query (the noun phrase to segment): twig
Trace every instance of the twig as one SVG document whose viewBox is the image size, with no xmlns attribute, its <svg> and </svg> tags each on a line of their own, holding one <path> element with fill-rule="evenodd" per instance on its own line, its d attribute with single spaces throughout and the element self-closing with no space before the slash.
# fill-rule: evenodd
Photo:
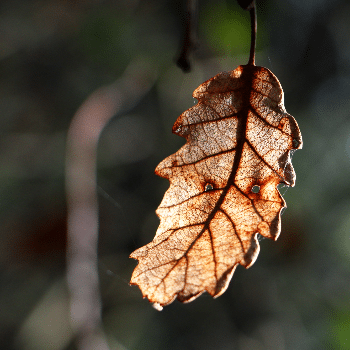
<svg viewBox="0 0 350 350">
<path fill-rule="evenodd" d="M 255 1 L 252 1 L 252 5 L 249 9 L 250 16 L 251 20 L 251 40 L 250 55 L 248 63 L 248 65 L 255 65 L 255 53 L 256 43 L 257 23 L 256 12 Z"/>
<path fill-rule="evenodd" d="M 139 102 L 155 81 L 155 75 L 145 62 L 133 62 L 127 69 L 122 77 L 113 84 L 99 89 L 90 95 L 76 113 L 70 125 L 67 137 L 66 162 L 66 192 L 68 212 L 67 263 L 67 279 L 70 296 L 70 309 L 72 325 L 77 339 L 77 349 L 82 350 L 107 350 L 108 346 L 103 333 L 101 321 L 101 304 L 99 287 L 97 245 L 98 247 L 98 206 L 96 172 L 97 148 L 100 135 L 106 125 L 114 115 L 125 112 Z"/>
<path fill-rule="evenodd" d="M 189 55 L 192 50 L 196 47 L 195 30 L 197 20 L 196 16 L 197 10 L 197 0 L 187 0 L 187 7 L 185 17 L 185 33 L 184 37 L 181 51 L 179 56 L 176 62 L 177 66 L 181 68 L 185 72 L 189 72 L 191 69 L 191 64 L 189 60 Z"/>
</svg>

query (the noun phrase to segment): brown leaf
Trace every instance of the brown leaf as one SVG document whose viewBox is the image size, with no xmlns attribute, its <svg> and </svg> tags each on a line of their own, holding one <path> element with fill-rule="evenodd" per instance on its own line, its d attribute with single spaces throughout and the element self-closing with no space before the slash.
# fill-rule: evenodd
<svg viewBox="0 0 350 350">
<path fill-rule="evenodd" d="M 193 94 L 199 103 L 183 113 L 174 124 L 173 133 L 186 138 L 187 142 L 179 151 L 162 161 L 156 169 L 156 174 L 170 180 L 170 186 L 156 212 L 160 218 L 160 224 L 153 241 L 133 252 L 130 257 L 138 259 L 139 263 L 132 274 L 131 283 L 139 286 L 144 296 L 159 308 L 170 303 L 176 298 L 183 302 L 190 302 L 205 291 L 214 297 L 220 296 L 226 289 L 238 264 L 249 267 L 254 263 L 259 252 L 258 234 L 276 241 L 280 232 L 280 216 L 285 203 L 276 186 L 281 183 L 290 186 L 295 185 L 295 175 L 290 156 L 293 150 L 302 148 L 302 140 L 299 128 L 294 118 L 286 112 L 283 102 L 283 90 L 278 80 L 268 69 L 245 64 L 230 72 L 222 72 L 198 87 Z"/>
</svg>

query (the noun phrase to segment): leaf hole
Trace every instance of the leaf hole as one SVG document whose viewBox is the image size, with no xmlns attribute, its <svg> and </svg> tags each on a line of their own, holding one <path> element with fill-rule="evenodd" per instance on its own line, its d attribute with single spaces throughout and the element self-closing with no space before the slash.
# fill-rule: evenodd
<svg viewBox="0 0 350 350">
<path fill-rule="evenodd" d="M 209 191 L 213 189 L 213 187 L 209 182 L 207 185 L 206 183 L 205 190 L 205 191 Z"/>
<path fill-rule="evenodd" d="M 259 193 L 260 190 L 260 186 L 256 185 L 254 185 L 251 190 L 253 193 Z"/>
</svg>

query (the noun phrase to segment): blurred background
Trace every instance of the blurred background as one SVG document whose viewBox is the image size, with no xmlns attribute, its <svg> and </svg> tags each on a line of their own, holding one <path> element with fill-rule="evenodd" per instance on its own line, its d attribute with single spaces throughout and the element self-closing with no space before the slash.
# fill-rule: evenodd
<svg viewBox="0 0 350 350">
<path fill-rule="evenodd" d="M 350 3 L 346 0 L 257 0 L 258 28 L 256 64 L 269 68 L 279 79 L 284 89 L 286 110 L 298 120 L 304 142 L 304 149 L 294 154 L 293 164 L 297 174 L 297 185 L 284 193 L 288 206 L 282 217 L 282 232 L 277 242 L 262 239 L 260 256 L 248 271 L 239 265 L 225 294 L 214 301 L 207 293 L 186 306 L 176 301 L 159 313 L 142 297 L 139 288 L 127 285 L 137 261 L 127 258 L 132 251 L 152 240 L 159 222 L 155 213 L 169 182 L 154 175 L 154 169 L 160 161 L 177 150 L 184 143 L 183 139 L 171 133 L 171 127 L 179 115 L 194 104 L 193 89 L 222 70 L 232 70 L 248 61 L 250 40 L 249 14 L 238 7 L 235 0 L 199 1 L 198 30 L 198 48 L 191 57 L 192 71 L 185 75 L 174 63 L 183 39 L 186 1 L 168 0 L 49 0 L 7 0 L 0 3 L 0 218 L 1 222 L 0 271 L 0 348 L 11 350 L 72 350 L 76 348 L 69 320 L 69 306 L 65 275 L 67 212 L 64 188 L 65 145 L 68 127 L 79 106 L 97 89 L 117 81 L 131 63 L 135 61 L 154 73 L 155 79 L 150 89 L 127 112 L 115 115 L 101 135 L 98 152 L 98 186 L 100 219 L 99 242 L 99 271 L 104 329 L 111 349 L 136 350 L 214 349 L 255 350 L 350 349 Z"/>
</svg>

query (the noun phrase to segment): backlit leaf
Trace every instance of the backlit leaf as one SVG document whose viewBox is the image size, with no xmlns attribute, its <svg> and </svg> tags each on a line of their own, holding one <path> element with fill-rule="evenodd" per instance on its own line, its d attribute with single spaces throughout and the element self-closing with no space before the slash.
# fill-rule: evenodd
<svg viewBox="0 0 350 350">
<path fill-rule="evenodd" d="M 140 261 L 132 275 L 131 284 L 138 285 L 144 295 L 159 308 L 172 302 L 175 298 L 183 302 L 190 302 L 205 291 L 214 297 L 220 296 L 226 289 L 238 264 L 249 267 L 255 262 L 259 252 L 258 234 L 276 240 L 279 236 L 281 225 L 281 211 L 286 205 L 276 186 L 280 184 L 295 186 L 295 173 L 291 163 L 291 155 L 294 150 L 302 148 L 302 140 L 299 128 L 294 118 L 286 112 L 283 102 L 283 92 L 279 81 L 268 69 L 247 64 L 229 72 L 223 72 L 202 84 L 192 94 L 199 103 L 183 113 L 174 124 L 173 133 L 186 138 L 187 142 L 179 151 L 162 161 L 156 169 L 156 174 L 170 180 L 170 186 L 157 210 L 161 222 L 152 242 L 134 251 L 130 256 Z"/>
</svg>

